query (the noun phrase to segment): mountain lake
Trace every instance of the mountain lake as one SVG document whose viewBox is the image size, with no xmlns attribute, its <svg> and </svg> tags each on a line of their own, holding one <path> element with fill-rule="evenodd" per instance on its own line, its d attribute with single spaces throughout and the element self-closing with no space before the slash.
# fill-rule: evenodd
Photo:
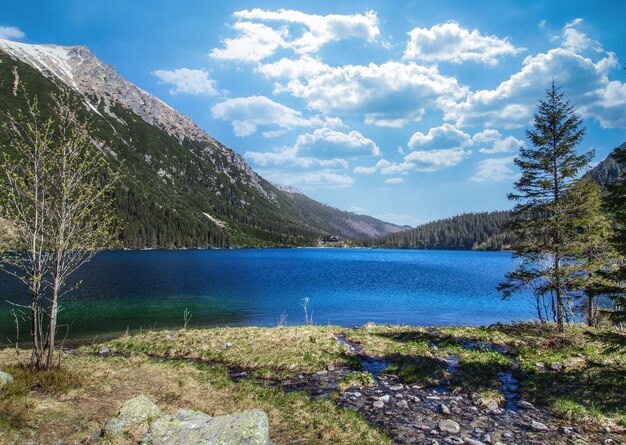
<svg viewBox="0 0 626 445">
<path fill-rule="evenodd" d="M 486 325 L 494 323 L 530 320 L 535 315 L 532 295 L 529 291 L 504 302 L 495 287 L 514 266 L 513 254 L 505 252 L 298 248 L 291 249 L 105 251 L 78 271 L 73 278 L 80 285 L 61 300 L 59 337 L 75 342 L 106 338 L 127 331 L 181 327 L 185 309 L 192 315 L 188 327 L 259 325 L 274 326 L 280 323 L 292 325 L 305 323 L 303 300 L 308 297 L 308 313 L 315 324 L 330 324 L 351 327 L 368 323 L 423 325 Z M 28 289 L 6 273 L 0 273 L 0 345 L 16 339 L 15 321 L 8 301 L 24 304 L 28 301 Z M 28 324 L 21 321 L 21 342 L 28 342 Z"/>
</svg>

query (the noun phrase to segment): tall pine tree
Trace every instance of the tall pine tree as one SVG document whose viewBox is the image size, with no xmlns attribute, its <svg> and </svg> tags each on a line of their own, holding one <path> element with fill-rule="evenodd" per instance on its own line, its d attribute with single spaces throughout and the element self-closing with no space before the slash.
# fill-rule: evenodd
<svg viewBox="0 0 626 445">
<path fill-rule="evenodd" d="M 516 192 L 508 195 L 509 199 L 517 203 L 514 208 L 515 255 L 520 261 L 516 270 L 507 274 L 506 279 L 499 287 L 506 299 L 521 289 L 530 287 L 535 291 L 539 319 L 552 319 L 557 322 L 559 331 L 563 330 L 567 314 L 568 290 L 570 268 L 566 267 L 572 254 L 571 244 L 573 234 L 568 220 L 571 216 L 571 202 L 564 199 L 582 169 L 588 165 L 593 156 L 593 151 L 580 155 L 574 149 L 581 141 L 585 133 L 581 118 L 553 81 L 551 86 L 546 92 L 546 98 L 539 102 L 532 129 L 526 131 L 526 135 L 532 146 L 528 148 L 521 147 L 515 163 L 521 170 L 521 177 L 515 184 Z"/>
<path fill-rule="evenodd" d="M 609 207 L 613 214 L 616 225 L 615 231 L 614 242 L 615 248 L 621 257 L 621 262 L 616 270 L 611 276 L 614 285 L 607 292 L 614 301 L 614 310 L 612 315 L 615 320 L 623 323 L 626 322 L 626 172 L 615 185 L 610 186 L 607 199 Z M 617 161 L 622 167 L 626 168 L 626 147 L 622 146 L 614 152 L 614 156 Z"/>
</svg>

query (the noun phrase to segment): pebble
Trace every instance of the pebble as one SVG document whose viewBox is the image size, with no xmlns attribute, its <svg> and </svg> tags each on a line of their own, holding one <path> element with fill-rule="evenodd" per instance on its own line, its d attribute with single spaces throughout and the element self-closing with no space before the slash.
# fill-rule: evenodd
<svg viewBox="0 0 626 445">
<path fill-rule="evenodd" d="M 486 433 L 482 438 L 483 442 L 487 443 L 485 444 L 490 444 L 492 443 L 492 439 L 490 434 L 488 433 Z"/>
<path fill-rule="evenodd" d="M 439 430 L 449 433 L 456 434 L 460 432 L 460 424 L 455 421 L 450 419 L 446 419 L 439 422 L 438 425 Z"/>
<path fill-rule="evenodd" d="M 493 413 L 500 412 L 500 411 L 498 403 L 494 400 L 490 400 L 486 405 L 486 407 L 489 411 Z"/>
<path fill-rule="evenodd" d="M 533 420 L 531 420 L 531 428 L 536 431 L 549 431 L 549 428 L 544 424 L 540 422 Z"/>
<path fill-rule="evenodd" d="M 465 443 L 469 445 L 485 445 L 485 443 L 481 441 L 471 438 L 465 438 Z"/>
<path fill-rule="evenodd" d="M 385 395 L 380 397 L 379 396 L 378 400 L 384 402 L 384 403 L 388 403 L 390 399 L 390 397 L 389 395 Z"/>
<path fill-rule="evenodd" d="M 324 375 L 328 374 L 328 371 L 324 369 L 325 370 L 321 370 L 317 372 L 316 371 L 316 375 Z"/>
<path fill-rule="evenodd" d="M 570 428 L 563 426 L 562 425 L 559 429 L 559 431 L 561 434 L 568 435 L 572 433 L 572 430 Z"/>
<path fill-rule="evenodd" d="M 107 347 L 103 347 L 99 349 L 98 354 L 103 355 L 109 354 L 110 353 L 110 349 Z"/>
<path fill-rule="evenodd" d="M 374 408 L 379 408 L 379 409 L 384 407 L 384 403 L 382 401 L 378 400 L 372 403 Z"/>
<path fill-rule="evenodd" d="M 521 400 L 517 402 L 517 406 L 520 408 L 528 410 L 532 410 L 536 409 L 534 405 L 532 403 L 522 400 Z"/>
<path fill-rule="evenodd" d="M 388 388 L 392 391 L 400 391 L 405 387 L 401 384 L 396 384 L 398 385 L 393 385 Z"/>
<path fill-rule="evenodd" d="M 453 445 L 462 445 L 466 442 L 461 438 L 456 436 L 448 436 L 444 438 L 444 442 Z"/>
<path fill-rule="evenodd" d="M 233 344 L 229 342 L 228 342 L 224 344 L 224 348 L 227 349 L 232 348 L 233 346 Z"/>
<path fill-rule="evenodd" d="M 397 402 L 396 406 L 403 409 L 408 408 L 408 402 L 405 400 L 401 400 Z"/>
<path fill-rule="evenodd" d="M 354 397 L 359 398 L 363 395 L 359 392 L 354 392 L 353 395 Z"/>
<path fill-rule="evenodd" d="M 439 406 L 439 408 L 441 413 L 446 415 L 450 414 L 450 409 L 444 404 L 442 402 Z"/>
</svg>

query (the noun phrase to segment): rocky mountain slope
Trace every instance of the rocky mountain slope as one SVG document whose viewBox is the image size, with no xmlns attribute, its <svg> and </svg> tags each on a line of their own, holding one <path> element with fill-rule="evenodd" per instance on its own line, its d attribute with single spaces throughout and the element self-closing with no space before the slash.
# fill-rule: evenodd
<svg viewBox="0 0 626 445">
<path fill-rule="evenodd" d="M 0 40 L 0 106 L 9 113 L 25 105 L 25 96 L 38 96 L 44 110 L 49 104 L 49 95 L 68 88 L 85 106 L 83 115 L 91 121 L 94 139 L 101 148 L 111 154 L 112 163 L 122 170 L 122 180 L 115 196 L 119 214 L 124 223 L 121 242 L 127 247 L 207 247 L 297 245 L 314 245 L 319 238 L 334 234 L 349 238 L 367 238 L 386 234 L 403 228 L 369 217 L 356 215 L 325 206 L 301 195 L 280 190 L 254 172 L 242 157 L 207 134 L 184 115 L 120 76 L 114 68 L 102 62 L 86 46 L 64 47 L 53 45 L 36 45 Z M 0 134 L 0 142 L 7 136 Z"/>
</svg>

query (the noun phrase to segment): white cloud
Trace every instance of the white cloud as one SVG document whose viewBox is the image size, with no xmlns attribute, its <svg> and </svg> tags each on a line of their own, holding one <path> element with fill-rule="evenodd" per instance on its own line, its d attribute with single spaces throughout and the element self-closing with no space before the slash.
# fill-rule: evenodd
<svg viewBox="0 0 626 445">
<path fill-rule="evenodd" d="M 268 78 L 282 78 L 293 79 L 303 77 L 308 77 L 328 71 L 330 67 L 316 58 L 308 56 L 304 56 L 298 59 L 293 59 L 283 58 L 273 63 L 259 65 L 255 70 Z"/>
<path fill-rule="evenodd" d="M 13 40 L 23 39 L 27 36 L 23 31 L 16 27 L 10 26 L 0 26 L 0 39 Z"/>
<path fill-rule="evenodd" d="M 346 160 L 337 158 L 331 159 L 320 159 L 312 157 L 300 156 L 296 148 L 290 147 L 283 147 L 271 152 L 245 152 L 244 158 L 261 167 L 281 166 L 286 167 L 294 167 L 307 169 L 312 168 L 335 168 L 348 169 L 348 164 Z"/>
<path fill-rule="evenodd" d="M 393 177 L 395 178 L 390 178 L 385 180 L 384 182 L 388 184 L 401 184 L 405 182 L 403 178 L 399 177 Z"/>
<path fill-rule="evenodd" d="M 451 167 L 456 165 L 466 158 L 471 155 L 471 151 L 467 151 L 457 148 L 452 148 L 450 149 L 439 149 L 424 151 L 414 151 L 405 156 L 405 162 L 410 163 L 415 165 L 414 170 L 427 171 L 436 171 L 445 168 Z"/>
<path fill-rule="evenodd" d="M 391 162 L 385 159 L 381 159 L 373 167 L 356 167 L 352 172 L 356 174 L 372 174 L 378 171 L 384 175 L 390 175 L 405 174 L 410 171 L 433 172 L 446 168 L 452 167 L 458 164 L 471 155 L 471 151 L 467 151 L 460 148 L 450 148 L 448 149 L 439 149 L 420 151 L 413 151 L 405 156 L 403 162 Z"/>
<path fill-rule="evenodd" d="M 368 175 L 373 174 L 377 171 L 383 168 L 388 167 L 393 164 L 385 159 L 380 159 L 374 166 L 370 167 L 365 167 L 361 166 L 357 167 L 353 170 L 353 173 L 358 174 L 364 174 Z"/>
<path fill-rule="evenodd" d="M 327 128 L 320 128 L 311 133 L 303 134 L 298 137 L 293 147 L 281 147 L 269 152 L 247 152 L 244 156 L 247 160 L 261 168 L 270 168 L 268 173 L 261 171 L 277 183 L 292 185 L 297 184 L 310 187 L 346 187 L 352 185 L 353 179 L 340 172 L 348 168 L 348 161 L 340 156 L 354 157 L 360 155 L 377 155 L 381 152 L 374 142 L 355 131 L 344 133 Z M 304 173 L 298 172 L 297 170 L 317 170 Z M 291 178 L 290 174 L 295 174 L 297 178 Z M 283 171 L 276 171 L 279 167 Z"/>
<path fill-rule="evenodd" d="M 461 148 L 473 145 L 473 141 L 469 135 L 449 124 L 445 123 L 442 126 L 431 128 L 427 134 L 416 132 L 412 135 L 408 143 L 409 148 L 414 148 L 418 147 L 428 149 L 438 149 Z"/>
<path fill-rule="evenodd" d="M 272 170 L 259 170 L 260 174 L 274 183 L 279 183 L 288 186 L 294 186 L 303 189 L 332 188 L 345 188 L 350 187 L 354 184 L 354 179 L 344 174 L 323 171 L 317 172 L 288 172 Z"/>
<path fill-rule="evenodd" d="M 491 148 L 482 148 L 478 151 L 481 153 L 488 154 L 502 153 L 513 152 L 517 152 L 520 147 L 525 147 L 525 142 L 516 138 L 512 136 L 508 136 L 507 138 L 494 141 L 494 142 Z"/>
<path fill-rule="evenodd" d="M 394 128 L 401 128 L 410 122 L 419 122 L 423 117 L 426 110 L 420 109 L 406 115 L 406 117 L 400 117 L 394 118 L 384 114 L 385 113 L 365 113 L 365 123 L 369 125 L 373 125 L 381 127 Z"/>
<path fill-rule="evenodd" d="M 323 118 L 316 116 L 307 119 L 302 117 L 302 113 L 273 101 L 263 95 L 228 99 L 213 106 L 211 110 L 213 118 L 231 121 L 236 136 L 247 136 L 256 132 L 259 126 L 277 126 L 279 130 L 266 131 L 262 134 L 266 137 L 274 137 L 294 128 L 325 125 L 336 126 L 343 126 L 341 120 L 337 118 Z"/>
<path fill-rule="evenodd" d="M 510 43 L 507 38 L 501 39 L 495 36 L 482 35 L 478 30 L 470 31 L 453 22 L 433 26 L 429 29 L 425 28 L 415 28 L 409 32 L 409 41 L 403 58 L 411 60 L 417 59 L 429 62 L 435 62 L 446 61 L 454 63 L 461 63 L 467 61 L 474 61 L 494 65 L 498 63 L 499 58 L 505 55 L 514 55 L 524 50 L 524 48 L 517 48 Z"/>
<path fill-rule="evenodd" d="M 499 131 L 494 129 L 485 129 L 485 130 L 474 135 L 472 139 L 476 142 L 481 143 L 488 143 L 497 141 L 501 139 L 501 135 Z"/>
<path fill-rule="evenodd" d="M 286 45 L 299 53 L 310 53 L 318 51 L 320 47 L 330 42 L 354 38 L 359 38 L 371 42 L 380 36 L 380 31 L 378 27 L 378 19 L 376 13 L 372 11 L 362 14 L 345 15 L 331 14 L 325 16 L 309 14 L 294 10 L 280 9 L 276 11 L 267 11 L 256 8 L 255 9 L 238 11 L 233 14 L 237 19 L 270 22 L 277 22 L 283 24 L 301 25 L 304 29 L 299 37 L 290 40 Z"/>
<path fill-rule="evenodd" d="M 324 16 L 304 13 L 299 11 L 283 9 L 275 11 L 257 9 L 236 11 L 233 15 L 237 20 L 232 27 L 237 33 L 237 37 L 223 40 L 223 48 L 212 49 L 211 56 L 218 59 L 243 61 L 248 62 L 258 62 L 272 55 L 281 48 L 290 49 L 301 55 L 317 52 L 320 48 L 330 42 L 353 38 L 359 38 L 370 42 L 376 40 L 380 35 L 377 14 L 372 11 L 362 14 L 344 15 L 332 14 Z M 296 36 L 292 35 L 292 30 L 299 26 L 301 32 Z M 268 22 L 278 26 L 268 26 Z M 273 74 L 271 69 L 267 74 Z"/>
<path fill-rule="evenodd" d="M 352 206 L 347 210 L 350 212 L 358 214 L 362 214 L 366 212 L 366 211 L 364 208 L 356 206 Z"/>
<path fill-rule="evenodd" d="M 277 85 L 275 93 L 287 92 L 296 97 L 306 100 L 309 108 L 335 114 L 358 114 L 369 115 L 369 122 L 373 124 L 377 121 L 388 126 L 400 126 L 412 119 L 420 118 L 426 108 L 440 109 L 447 100 L 457 100 L 465 97 L 469 89 L 460 86 L 455 78 L 441 75 L 436 66 L 427 67 L 418 65 L 412 62 L 408 64 L 390 61 L 380 65 L 372 63 L 366 66 L 360 65 L 349 65 L 331 68 L 327 71 L 310 77 L 305 80 L 293 80 L 284 85 Z"/>
<path fill-rule="evenodd" d="M 380 155 L 380 150 L 375 142 L 356 131 L 345 133 L 337 131 L 324 127 L 315 130 L 313 133 L 309 133 L 298 136 L 294 148 L 300 153 L 310 153 L 320 157 L 336 156 L 338 154 L 345 156 L 365 155 L 369 154 L 377 156 Z"/>
<path fill-rule="evenodd" d="M 589 38 L 585 33 L 578 31 L 575 27 L 583 23 L 582 19 L 578 18 L 566 24 L 563 30 L 563 46 L 577 52 L 582 51 L 590 47 L 599 52 L 603 50 L 600 43 Z"/>
<path fill-rule="evenodd" d="M 485 159 L 479 163 L 478 170 L 470 179 L 476 182 L 500 182 L 513 179 L 515 175 L 513 170 L 509 166 L 514 161 L 514 156 L 509 156 L 511 157 Z"/>
<path fill-rule="evenodd" d="M 626 119 L 623 107 L 626 101 L 622 92 L 624 87 L 623 82 L 609 82 L 607 75 L 609 70 L 619 66 L 614 53 L 609 53 L 602 59 L 596 62 L 575 52 L 569 48 L 558 47 L 536 55 L 527 57 L 524 61 L 522 69 L 493 90 L 481 90 L 469 93 L 465 101 L 455 103 L 450 101 L 446 103 L 445 118 L 456 122 L 457 127 L 478 126 L 500 127 L 510 129 L 530 125 L 537 100 L 545 97 L 545 91 L 553 80 L 561 87 L 571 102 L 579 107 L 579 112 L 585 117 L 595 117 L 605 127 L 625 126 Z M 609 96 L 612 100 L 607 102 Z"/>
<path fill-rule="evenodd" d="M 214 95 L 218 93 L 216 89 L 216 82 L 209 78 L 209 73 L 205 70 L 192 69 L 184 68 L 173 70 L 155 70 L 152 74 L 158 78 L 164 83 L 173 84 L 175 87 L 169 90 L 170 94 L 186 93 L 195 95 L 202 94 Z"/>
<path fill-rule="evenodd" d="M 277 31 L 272 28 L 262 24 L 247 22 L 237 22 L 232 27 L 240 34 L 237 38 L 224 40 L 224 48 L 220 49 L 216 48 L 211 51 L 210 55 L 216 59 L 242 61 L 245 62 L 257 62 L 273 54 L 278 48 L 286 46 L 286 42 L 283 39 L 284 31 Z"/>
<path fill-rule="evenodd" d="M 547 21 L 544 19 L 543 19 L 538 23 L 538 27 L 541 29 L 545 29 L 546 25 L 547 25 Z"/>
</svg>

